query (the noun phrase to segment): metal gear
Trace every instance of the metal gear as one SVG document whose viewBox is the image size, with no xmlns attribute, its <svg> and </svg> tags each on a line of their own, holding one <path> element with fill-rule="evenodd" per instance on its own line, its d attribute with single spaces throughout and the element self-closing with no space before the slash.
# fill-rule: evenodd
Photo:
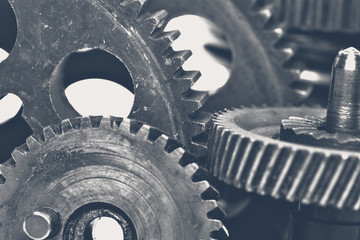
<svg viewBox="0 0 360 240">
<path fill-rule="evenodd" d="M 213 112 L 232 106 L 267 103 L 282 104 L 290 102 L 294 103 L 306 98 L 311 93 L 311 87 L 298 84 L 300 71 L 284 68 L 284 64 L 289 60 L 292 55 L 292 49 L 280 49 L 274 47 L 283 34 L 283 30 L 277 26 L 269 26 L 269 22 L 272 16 L 272 9 L 273 5 L 261 4 L 260 1 L 248 0 L 235 1 L 223 0 L 218 0 L 196 1 L 190 0 L 175 1 L 159 0 L 150 2 L 149 8 L 153 10 L 164 9 L 169 13 L 169 17 L 165 23 L 176 17 L 189 14 L 200 16 L 209 20 L 223 31 L 231 49 L 232 57 L 231 75 L 226 84 L 215 94 L 210 96 L 203 109 Z M 299 85 L 303 86 L 298 89 Z"/>
<path fill-rule="evenodd" d="M 343 0 L 318 0 L 314 1 L 302 0 L 275 0 L 278 9 L 274 17 L 276 21 L 283 22 L 285 21 L 288 27 L 309 31 L 343 32 L 360 32 L 360 2 L 356 0 L 345 1 Z"/>
<path fill-rule="evenodd" d="M 322 118 L 326 115 L 326 110 L 322 108 L 271 108 L 257 109 L 248 108 L 244 109 L 236 109 L 217 114 L 213 119 L 209 145 L 209 171 L 216 177 L 239 188 L 244 188 L 249 191 L 255 191 L 262 195 L 270 195 L 276 198 L 283 198 L 289 201 L 299 201 L 305 204 L 317 204 L 321 206 L 334 206 L 338 208 L 350 208 L 356 210 L 360 209 L 359 193 L 360 175 L 360 154 L 356 152 L 328 149 L 296 144 L 278 140 L 280 133 L 280 121 L 291 116 L 301 116 L 310 115 Z"/>
<path fill-rule="evenodd" d="M 163 32 L 164 22 L 167 14 L 164 10 L 151 14 L 147 13 L 148 0 L 114 1 L 110 0 L 60 1 L 55 0 L 30 2 L 22 0 L 13 0 L 11 4 L 16 16 L 18 30 L 16 43 L 8 58 L 0 64 L 0 96 L 10 93 L 14 93 L 22 99 L 24 105 L 23 117 L 35 132 L 40 131 L 43 127 L 63 119 L 80 116 L 69 103 L 64 94 L 65 85 L 54 78 L 56 66 L 64 57 L 81 49 L 100 49 L 111 53 L 123 62 L 132 76 L 135 98 L 133 107 L 129 117 L 143 121 L 162 130 L 179 141 L 188 149 L 195 153 L 203 151 L 196 144 L 192 145 L 192 137 L 203 131 L 208 116 L 195 112 L 203 105 L 208 93 L 192 91 L 190 88 L 200 75 L 197 71 L 185 71 L 180 67 L 192 53 L 188 50 L 177 52 L 170 47 L 171 43 L 179 36 L 179 31 Z"/>
<path fill-rule="evenodd" d="M 194 159 L 170 139 L 157 130 L 132 120 L 117 118 L 88 117 L 62 121 L 61 126 L 45 127 L 42 135 L 29 137 L 26 144 L 14 150 L 12 154 L 13 158 L 0 165 L 1 176 L 0 193 L 0 239 L 25 239 L 26 235 L 32 239 L 48 239 L 84 239 L 93 220 L 103 216 L 115 219 L 123 227 L 124 239 L 208 239 L 221 238 L 221 234 L 225 234 L 222 222 L 216 219 L 223 214 L 213 198 L 217 193 L 204 178 L 203 173 L 193 161 Z"/>
</svg>

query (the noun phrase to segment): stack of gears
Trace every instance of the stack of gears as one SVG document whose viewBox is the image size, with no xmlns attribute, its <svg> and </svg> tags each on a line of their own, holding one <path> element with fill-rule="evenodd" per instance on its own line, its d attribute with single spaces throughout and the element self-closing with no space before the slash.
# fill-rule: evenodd
<svg viewBox="0 0 360 240">
<path fill-rule="evenodd" d="M 315 240 L 359 239 L 360 226 L 360 88 L 360 52 L 349 44 L 356 46 L 360 30 L 360 5 L 358 1 L 328 0 L 309 1 L 305 0 L 111 0 L 54 1 L 0 0 L 0 32 L 8 32 L 7 36 L 0 38 L 0 47 L 9 52 L 9 57 L 0 64 L 0 98 L 12 92 L 23 100 L 22 116 L 34 134 L 12 151 L 10 159 L 0 162 L 0 239 L 18 240 L 23 239 L 98 239 L 95 234 L 99 220 L 104 217 L 114 220 L 122 230 L 117 239 L 184 239 Z M 84 50 L 92 49 L 95 58 L 100 50 L 110 53 L 123 62 L 132 79 L 127 89 L 134 89 L 134 103 L 128 118 L 93 116 L 80 116 L 65 97 L 64 91 L 74 78 L 97 77 L 97 66 L 92 66 L 94 72 L 87 72 L 80 68 L 74 70 L 71 76 L 62 76 L 61 63 L 66 56 L 75 57 Z M 232 52 L 231 73 L 227 83 L 214 93 L 193 90 L 192 86 L 200 76 L 200 71 L 185 71 L 182 66 L 192 53 L 188 50 L 174 51 L 171 45 L 180 35 L 179 31 L 168 32 L 164 30 L 171 19 L 184 15 L 196 15 L 210 20 L 225 33 L 220 38 L 227 40 L 227 50 Z M 13 145 L 4 141 L 0 154 Z M 17 32 L 10 31 L 10 25 L 16 25 Z"/>
</svg>

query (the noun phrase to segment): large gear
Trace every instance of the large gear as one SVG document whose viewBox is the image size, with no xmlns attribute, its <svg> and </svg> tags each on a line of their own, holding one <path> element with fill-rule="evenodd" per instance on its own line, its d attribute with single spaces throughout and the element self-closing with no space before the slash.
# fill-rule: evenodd
<svg viewBox="0 0 360 240">
<path fill-rule="evenodd" d="M 260 194 L 285 199 L 289 201 L 299 201 L 305 204 L 317 204 L 321 206 L 333 206 L 337 208 L 348 208 L 356 210 L 360 210 L 360 201 L 359 197 L 360 189 L 360 154 L 356 152 L 335 150 L 330 148 L 321 148 L 291 143 L 279 140 L 281 120 L 291 116 L 298 117 L 309 115 L 323 118 L 327 110 L 320 108 L 273 108 L 255 109 L 249 108 L 247 109 L 236 109 L 217 114 L 213 120 L 209 146 L 209 171 L 216 177 L 239 188 L 244 188 L 249 191 L 254 191 Z"/>
<path fill-rule="evenodd" d="M 179 36 L 179 31 L 163 32 L 164 24 L 167 13 L 163 10 L 150 15 L 146 10 L 147 0 L 114 1 L 108 0 L 66 1 L 33 1 L 15 0 L 11 2 L 16 17 L 18 30 L 16 43 L 8 58 L 0 64 L 0 96 L 10 93 L 16 93 L 22 100 L 24 105 L 23 116 L 34 132 L 39 131 L 45 126 L 58 122 L 59 120 L 79 116 L 69 103 L 64 94 L 65 87 L 63 82 L 58 82 L 54 77 L 56 66 L 64 57 L 81 49 L 100 49 L 113 54 L 124 63 L 132 77 L 135 97 L 134 104 L 129 117 L 143 121 L 162 130 L 179 141 L 187 148 L 196 153 L 198 149 L 197 145 L 192 145 L 192 137 L 204 130 L 207 115 L 201 114 L 196 114 L 196 110 L 202 106 L 208 93 L 192 91 L 190 88 L 200 75 L 197 71 L 185 71 L 180 67 L 192 53 L 188 50 L 177 52 L 170 47 L 171 43 Z"/>
<path fill-rule="evenodd" d="M 292 55 L 292 49 L 278 49 L 275 46 L 284 33 L 281 27 L 268 25 L 273 13 L 272 4 L 260 4 L 260 1 L 248 0 L 238 0 L 234 1 L 224 0 L 214 0 L 201 1 L 185 0 L 175 1 L 159 0 L 150 2 L 149 8 L 154 10 L 165 9 L 169 14 L 167 21 L 176 17 L 189 14 L 200 16 L 209 20 L 222 30 L 230 46 L 232 57 L 231 75 L 226 84 L 210 97 L 205 105 L 205 109 L 212 112 L 233 106 L 268 103 L 278 104 L 293 103 L 298 102 L 308 96 L 311 90 L 310 86 L 299 88 L 297 89 L 300 71 L 293 69 L 286 69 L 284 65 Z"/>
<path fill-rule="evenodd" d="M 124 229 L 124 239 L 214 239 L 220 237 L 223 227 L 222 222 L 216 219 L 222 214 L 213 198 L 217 193 L 204 178 L 202 171 L 193 161 L 193 157 L 186 153 L 158 130 L 131 120 L 116 118 L 108 119 L 100 117 L 90 117 L 62 121 L 61 126 L 46 127 L 43 131 L 43 135 L 29 137 L 26 144 L 16 149 L 12 154 L 13 158 L 0 166 L 1 175 L 0 194 L 0 239 L 26 239 L 25 231 L 38 233 L 40 228 L 27 227 L 29 216 L 41 216 L 55 210 L 50 222 L 58 227 L 46 232 L 55 239 L 83 239 L 88 225 L 96 218 L 104 216 L 115 218 Z"/>
</svg>

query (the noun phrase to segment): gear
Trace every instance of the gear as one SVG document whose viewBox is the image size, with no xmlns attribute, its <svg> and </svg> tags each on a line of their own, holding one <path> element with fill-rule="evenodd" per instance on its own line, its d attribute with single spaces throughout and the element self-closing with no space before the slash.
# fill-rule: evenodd
<svg viewBox="0 0 360 240">
<path fill-rule="evenodd" d="M 79 116 L 64 96 L 64 83 L 57 81 L 54 77 L 56 66 L 64 57 L 81 49 L 100 49 L 111 53 L 123 62 L 133 78 L 135 101 L 129 117 L 143 121 L 162 130 L 182 143 L 188 149 L 194 152 L 201 151 L 196 144 L 192 145 L 192 136 L 196 135 L 204 130 L 207 115 L 195 113 L 203 104 L 207 97 L 207 92 L 193 92 L 190 88 L 200 75 L 197 71 L 184 71 L 181 66 L 192 53 L 188 50 L 177 52 L 170 47 L 171 43 L 179 36 L 179 31 L 163 32 L 164 22 L 167 14 L 164 10 L 151 14 L 146 12 L 147 0 L 112 1 L 111 0 L 59 1 L 54 0 L 30 2 L 22 0 L 11 1 L 17 20 L 18 30 L 16 43 L 10 55 L 0 66 L 0 97 L 10 92 L 18 95 L 24 103 L 23 116 L 34 132 L 40 131 L 43 127 L 63 119 Z"/>
<path fill-rule="evenodd" d="M 277 198 L 283 198 L 289 201 L 299 201 L 305 204 L 315 203 L 324 206 L 330 205 L 339 208 L 347 207 L 356 210 L 360 209 L 359 193 L 360 175 L 360 154 L 356 152 L 344 151 L 301 145 L 278 140 L 281 120 L 293 116 L 298 117 L 310 115 L 322 118 L 326 115 L 326 110 L 321 108 L 274 108 L 250 109 L 235 109 L 216 115 L 213 120 L 209 146 L 209 171 L 216 177 L 239 188 L 244 188 L 249 191 L 255 191 L 260 194 L 267 195 Z"/>
<path fill-rule="evenodd" d="M 121 118 L 103 119 L 99 117 L 62 120 L 61 126 L 46 127 L 40 137 L 28 137 L 26 144 L 13 151 L 13 158 L 1 165 L 0 204 L 0 239 L 26 239 L 25 232 L 35 239 L 36 234 L 40 235 L 41 226 L 46 225 L 44 233 L 54 239 L 83 239 L 93 220 L 103 216 L 114 218 L 124 229 L 124 239 L 209 239 L 220 238 L 221 234 L 225 234 L 223 225 L 217 218 L 223 214 L 213 198 L 217 193 L 204 178 L 202 170 L 193 162 L 194 158 L 185 152 L 159 131 L 141 123 Z M 39 218 L 47 215 L 48 225 Z"/>
<path fill-rule="evenodd" d="M 285 21 L 288 27 L 309 31 L 343 32 L 360 32 L 360 2 L 356 0 L 345 1 L 341 0 L 319 0 L 315 1 L 299 0 L 275 0 L 278 8 L 275 18 L 281 22 Z"/>
<path fill-rule="evenodd" d="M 209 98 L 204 108 L 211 112 L 217 111 L 232 106 L 267 103 L 281 104 L 298 102 L 306 97 L 310 94 L 311 88 L 309 85 L 301 89 L 294 87 L 299 79 L 299 71 L 284 68 L 284 64 L 292 55 L 291 49 L 278 49 L 274 47 L 283 34 L 283 30 L 276 26 L 269 27 L 268 24 L 272 14 L 272 5 L 260 5 L 260 1 L 246 0 L 236 1 L 222 0 L 192 1 L 175 1 L 159 0 L 150 2 L 149 8 L 154 10 L 163 9 L 169 12 L 169 17 L 167 21 L 176 17 L 189 14 L 200 16 L 210 20 L 219 28 L 223 30 L 229 43 L 232 53 L 232 57 L 231 76 L 225 85 L 215 94 Z"/>
</svg>

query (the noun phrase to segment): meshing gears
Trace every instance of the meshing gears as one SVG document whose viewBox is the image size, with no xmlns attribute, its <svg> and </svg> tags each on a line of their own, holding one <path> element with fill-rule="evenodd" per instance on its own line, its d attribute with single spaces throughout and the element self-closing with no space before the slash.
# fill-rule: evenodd
<svg viewBox="0 0 360 240">
<path fill-rule="evenodd" d="M 213 120 L 209 150 L 210 163 L 209 170 L 217 178 L 235 186 L 259 193 L 270 195 L 276 198 L 284 198 L 290 201 L 298 201 L 305 204 L 313 203 L 322 206 L 333 206 L 340 209 L 346 208 L 354 210 L 360 210 L 360 153 L 346 150 L 344 139 L 350 139 L 352 143 L 359 142 L 358 133 L 359 126 L 358 99 L 359 68 L 360 54 L 356 49 L 350 48 L 339 52 L 333 66 L 332 83 L 330 90 L 328 109 L 314 108 L 275 108 L 253 109 L 236 109 L 217 114 Z M 318 147 L 308 146 L 304 140 L 304 135 L 307 139 L 322 136 L 319 140 Z M 290 119 L 284 120 L 282 130 L 280 133 L 280 124 L 283 119 Z M 325 124 L 317 124 L 323 120 L 326 114 Z M 341 150 L 333 149 L 342 144 Z M 283 141 L 293 139 L 294 143 Z M 303 117 L 307 115 L 312 117 Z"/>
<path fill-rule="evenodd" d="M 70 239 L 90 239 L 94 221 L 101 217 L 109 217 L 117 221 L 123 230 L 123 239 L 219 239 L 226 236 L 222 223 L 218 218 L 222 216 L 222 211 L 218 209 L 217 204 L 213 198 L 218 194 L 204 178 L 203 173 L 196 164 L 192 163 L 194 158 L 187 154 L 158 130 L 131 120 L 116 118 L 89 117 L 62 121 L 61 126 L 46 127 L 41 136 L 28 138 L 26 144 L 13 151 L 13 158 L 1 165 L 0 204 L 0 239 L 7 239 Z"/>
<path fill-rule="evenodd" d="M 13 0 L 11 4 L 16 16 L 18 30 L 16 43 L 8 58 L 0 64 L 0 96 L 13 93 L 19 96 L 24 104 L 23 117 L 35 132 L 50 124 L 54 124 L 63 119 L 80 116 L 69 103 L 64 94 L 65 83 L 57 78 L 58 74 L 55 70 L 58 63 L 66 56 L 79 50 L 86 49 L 98 49 L 111 53 L 124 63 L 132 78 L 135 98 L 133 107 L 129 117 L 135 119 L 143 121 L 162 130 L 172 137 L 178 140 L 188 149 L 195 153 L 204 150 L 196 144 L 192 144 L 192 137 L 202 132 L 208 119 L 206 114 L 195 113 L 203 104 L 207 97 L 207 93 L 191 91 L 190 87 L 201 75 L 196 71 L 184 71 L 181 66 L 192 53 L 188 50 L 176 52 L 169 46 L 179 35 L 178 31 L 164 32 L 164 22 L 167 15 L 166 11 L 159 11 L 153 14 L 146 13 L 148 0 L 136 0 L 122 1 L 116 0 L 54 1 L 35 1 Z"/>
<path fill-rule="evenodd" d="M 288 69 L 283 66 L 293 55 L 292 49 L 288 48 L 277 48 L 276 45 L 282 37 L 284 30 L 277 25 L 270 24 L 273 12 L 274 5 L 270 4 L 262 4 L 263 1 L 255 0 L 236 0 L 232 1 L 226 0 L 180 0 L 174 1 L 160 0 L 150 2 L 149 8 L 155 10 L 164 9 L 169 13 L 169 17 L 166 22 L 173 18 L 185 15 L 194 15 L 199 16 L 211 21 L 217 27 L 221 30 L 228 43 L 229 47 L 228 51 L 232 53 L 231 66 L 231 74 L 227 83 L 208 99 L 204 106 L 206 110 L 212 112 L 220 110 L 231 106 L 257 104 L 261 104 L 271 102 L 275 104 L 296 103 L 308 97 L 311 91 L 311 86 L 304 84 L 299 84 L 299 77 L 300 71 L 293 69 Z"/>
</svg>

